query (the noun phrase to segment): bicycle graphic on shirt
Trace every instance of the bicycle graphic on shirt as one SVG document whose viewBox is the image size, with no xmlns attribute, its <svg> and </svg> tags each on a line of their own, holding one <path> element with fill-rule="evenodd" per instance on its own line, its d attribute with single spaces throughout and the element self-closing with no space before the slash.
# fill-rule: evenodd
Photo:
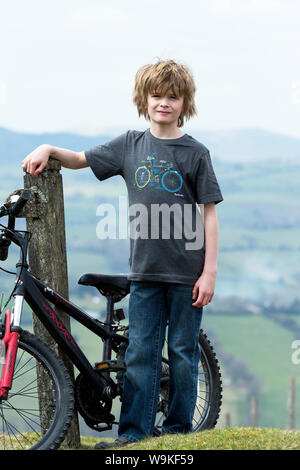
<svg viewBox="0 0 300 470">
<path fill-rule="evenodd" d="M 156 186 L 157 189 L 164 189 L 170 192 L 176 192 L 180 190 L 183 184 L 183 179 L 179 172 L 173 169 L 173 163 L 162 160 L 157 161 L 154 155 L 150 156 L 147 156 L 146 160 L 142 160 L 141 163 L 145 163 L 145 165 L 140 166 L 136 169 L 134 178 L 136 185 L 139 189 L 145 188 L 148 184 L 152 186 Z"/>
</svg>

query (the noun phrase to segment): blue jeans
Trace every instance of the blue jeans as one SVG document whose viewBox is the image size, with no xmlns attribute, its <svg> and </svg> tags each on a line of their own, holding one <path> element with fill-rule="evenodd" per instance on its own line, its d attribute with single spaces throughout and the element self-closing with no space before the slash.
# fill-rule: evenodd
<svg viewBox="0 0 300 470">
<path fill-rule="evenodd" d="M 189 285 L 161 282 L 152 282 L 132 281 L 131 286 L 129 304 L 129 344 L 126 350 L 125 359 L 127 369 L 124 378 L 121 412 L 119 427 L 119 437 L 124 437 L 134 442 L 153 434 L 160 386 L 162 347 L 165 339 L 166 327 L 168 325 L 169 388 L 169 398 L 168 413 L 163 423 L 163 432 L 170 433 L 187 433 L 192 431 L 192 422 L 197 395 L 198 364 L 200 357 L 199 335 L 202 316 L 202 308 L 192 306 L 193 301 L 192 296 L 193 286 Z"/>
</svg>

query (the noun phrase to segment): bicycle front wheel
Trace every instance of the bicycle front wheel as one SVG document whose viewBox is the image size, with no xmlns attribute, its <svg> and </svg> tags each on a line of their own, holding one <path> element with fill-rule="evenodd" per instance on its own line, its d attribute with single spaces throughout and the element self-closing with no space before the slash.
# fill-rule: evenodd
<svg viewBox="0 0 300 470">
<path fill-rule="evenodd" d="M 49 450 L 58 448 L 66 435 L 72 419 L 74 406 L 74 396 L 72 383 L 68 373 L 61 359 L 44 343 L 40 339 L 25 331 L 21 331 L 18 342 L 18 350 L 12 387 L 6 399 L 0 402 L 0 450 Z"/>
<path fill-rule="evenodd" d="M 172 170 L 170 170 L 163 174 L 163 175 L 161 179 L 161 183 L 165 190 L 169 191 L 170 192 L 175 192 L 180 190 L 182 186 L 183 182 L 181 175 L 176 171 Z"/>
</svg>

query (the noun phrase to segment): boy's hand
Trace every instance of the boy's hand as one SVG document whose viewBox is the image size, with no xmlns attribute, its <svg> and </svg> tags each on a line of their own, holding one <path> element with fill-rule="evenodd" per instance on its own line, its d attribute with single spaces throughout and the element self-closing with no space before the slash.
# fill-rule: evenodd
<svg viewBox="0 0 300 470">
<path fill-rule="evenodd" d="M 202 274 L 196 282 L 193 289 L 193 299 L 195 301 L 192 305 L 199 308 L 204 306 L 211 302 L 214 294 L 215 286 L 216 276 L 217 275 L 203 272 Z"/>
<path fill-rule="evenodd" d="M 22 166 L 25 171 L 35 177 L 39 176 L 45 167 L 48 161 L 51 151 L 50 146 L 46 145 L 42 145 L 38 147 L 31 153 L 22 161 Z"/>
</svg>

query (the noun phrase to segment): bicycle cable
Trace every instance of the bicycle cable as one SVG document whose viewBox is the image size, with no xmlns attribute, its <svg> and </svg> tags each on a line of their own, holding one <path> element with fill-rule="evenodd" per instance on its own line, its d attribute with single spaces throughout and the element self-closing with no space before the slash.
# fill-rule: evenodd
<svg viewBox="0 0 300 470">
<path fill-rule="evenodd" d="M 7 301 L 3 307 L 0 312 L 0 316 L 10 301 L 18 285 L 23 270 L 25 258 L 23 247 L 20 244 L 20 247 L 22 255 L 22 263 L 20 273 L 18 277 L 15 282 L 15 285 L 11 292 Z M 13 233 L 14 232 L 6 228 L 7 231 L 11 233 Z M 9 272 L 2 268 L 0 269 L 7 272 Z M 24 233 L 26 231 L 19 231 Z M 30 242 L 31 237 L 30 235 L 29 240 Z M 13 274 L 17 274 L 15 273 L 10 273 Z M 1 224 L 0 224 L 0 225 L 4 226 Z"/>
<path fill-rule="evenodd" d="M 16 272 L 12 272 L 5 269 L 0 266 L 0 270 L 1 270 L 9 274 L 13 274 L 16 275 Z"/>
</svg>

